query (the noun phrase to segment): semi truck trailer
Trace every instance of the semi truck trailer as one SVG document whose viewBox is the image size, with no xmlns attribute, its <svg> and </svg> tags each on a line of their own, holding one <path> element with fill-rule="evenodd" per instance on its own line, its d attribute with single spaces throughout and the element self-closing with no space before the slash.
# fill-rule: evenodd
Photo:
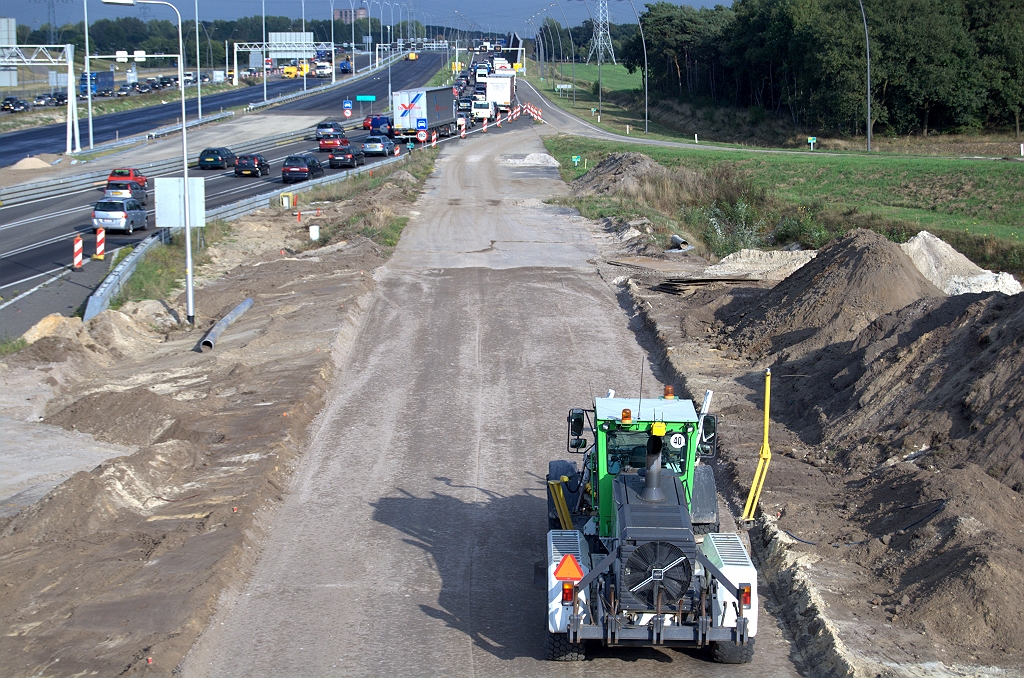
<svg viewBox="0 0 1024 678">
<path fill-rule="evenodd" d="M 391 101 L 394 118 L 394 137 L 407 138 L 415 138 L 419 131 L 424 131 L 429 135 L 434 131 L 443 136 L 450 136 L 457 132 L 456 113 L 456 98 L 451 86 L 407 89 L 393 92 Z"/>
</svg>

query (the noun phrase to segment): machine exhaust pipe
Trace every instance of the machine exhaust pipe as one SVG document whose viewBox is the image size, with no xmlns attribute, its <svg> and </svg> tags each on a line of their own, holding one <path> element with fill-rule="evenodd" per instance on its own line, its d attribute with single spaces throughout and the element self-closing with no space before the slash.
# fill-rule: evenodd
<svg viewBox="0 0 1024 678">
<path fill-rule="evenodd" d="M 648 439 L 647 448 L 645 478 L 645 486 L 641 496 L 644 501 L 655 502 L 665 501 L 665 495 L 660 486 L 661 470 L 662 437 L 658 436 L 652 436 Z"/>
</svg>

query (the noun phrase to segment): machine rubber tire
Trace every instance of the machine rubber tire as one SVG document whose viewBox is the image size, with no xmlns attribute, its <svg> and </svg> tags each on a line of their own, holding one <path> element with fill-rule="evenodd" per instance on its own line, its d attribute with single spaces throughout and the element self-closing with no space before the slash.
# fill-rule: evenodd
<svg viewBox="0 0 1024 678">
<path fill-rule="evenodd" d="M 148 231 L 149 229 L 148 218 L 148 214 L 145 218 L 142 228 L 140 230 L 144 231 Z"/>
<path fill-rule="evenodd" d="M 753 660 L 754 650 L 755 638 L 748 638 L 747 645 L 736 645 L 731 642 L 711 642 L 711 648 L 712 658 L 716 663 L 731 664 L 742 664 L 749 663 Z"/>
<path fill-rule="evenodd" d="M 700 535 L 720 532 L 720 523 L 696 523 L 692 525 L 693 533 L 696 535 Z"/>
<path fill-rule="evenodd" d="M 132 235 L 134 229 L 134 225 L 132 221 L 129 221 L 126 230 L 126 235 Z"/>
<path fill-rule="evenodd" d="M 585 645 L 583 642 L 573 643 L 569 643 L 567 634 L 555 633 L 548 632 L 545 646 L 545 659 L 551 661 L 561 661 L 565 662 L 574 661 L 581 661 L 585 660 Z"/>
</svg>

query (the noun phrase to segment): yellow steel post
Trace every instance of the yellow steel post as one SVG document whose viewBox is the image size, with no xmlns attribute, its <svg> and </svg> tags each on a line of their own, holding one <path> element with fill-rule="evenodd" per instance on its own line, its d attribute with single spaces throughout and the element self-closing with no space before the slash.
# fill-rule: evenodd
<svg viewBox="0 0 1024 678">
<path fill-rule="evenodd" d="M 772 457 L 768 439 L 769 423 L 771 374 L 770 369 L 765 369 L 765 395 L 763 437 L 762 445 L 759 452 L 759 460 L 750 491 L 747 499 L 742 517 L 743 521 L 750 522 L 754 520 L 754 513 L 759 500 L 770 461 Z"/>
<path fill-rule="evenodd" d="M 562 529 L 569 530 L 573 529 L 570 513 L 563 493 L 562 483 L 569 480 L 568 476 L 563 476 L 558 480 L 548 481 L 548 489 L 551 494 L 553 501 Z"/>
</svg>

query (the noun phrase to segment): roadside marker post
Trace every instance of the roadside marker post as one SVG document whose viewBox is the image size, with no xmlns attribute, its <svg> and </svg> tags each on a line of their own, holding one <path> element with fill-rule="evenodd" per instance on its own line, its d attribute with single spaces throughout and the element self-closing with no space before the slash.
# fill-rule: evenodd
<svg viewBox="0 0 1024 678">
<path fill-rule="evenodd" d="M 497 114 L 496 121 L 496 126 L 501 129 L 501 115 L 500 110 Z"/>
<path fill-rule="evenodd" d="M 488 119 L 484 117 L 483 122 L 482 132 L 486 133 L 487 132 L 488 124 Z"/>
<path fill-rule="evenodd" d="M 95 260 L 104 260 L 105 252 L 105 229 L 99 227 L 96 231 L 96 238 L 95 253 L 91 258 Z"/>
<path fill-rule="evenodd" d="M 80 271 L 82 268 L 83 244 L 82 238 L 79 236 L 74 237 L 73 266 L 74 271 Z"/>
<path fill-rule="evenodd" d="M 466 130 L 465 126 L 462 126 L 461 128 L 460 137 L 463 139 L 467 138 L 466 137 Z"/>
<path fill-rule="evenodd" d="M 437 141 L 437 134 L 436 130 L 432 133 L 431 138 L 431 144 L 432 148 L 436 147 Z"/>
</svg>

